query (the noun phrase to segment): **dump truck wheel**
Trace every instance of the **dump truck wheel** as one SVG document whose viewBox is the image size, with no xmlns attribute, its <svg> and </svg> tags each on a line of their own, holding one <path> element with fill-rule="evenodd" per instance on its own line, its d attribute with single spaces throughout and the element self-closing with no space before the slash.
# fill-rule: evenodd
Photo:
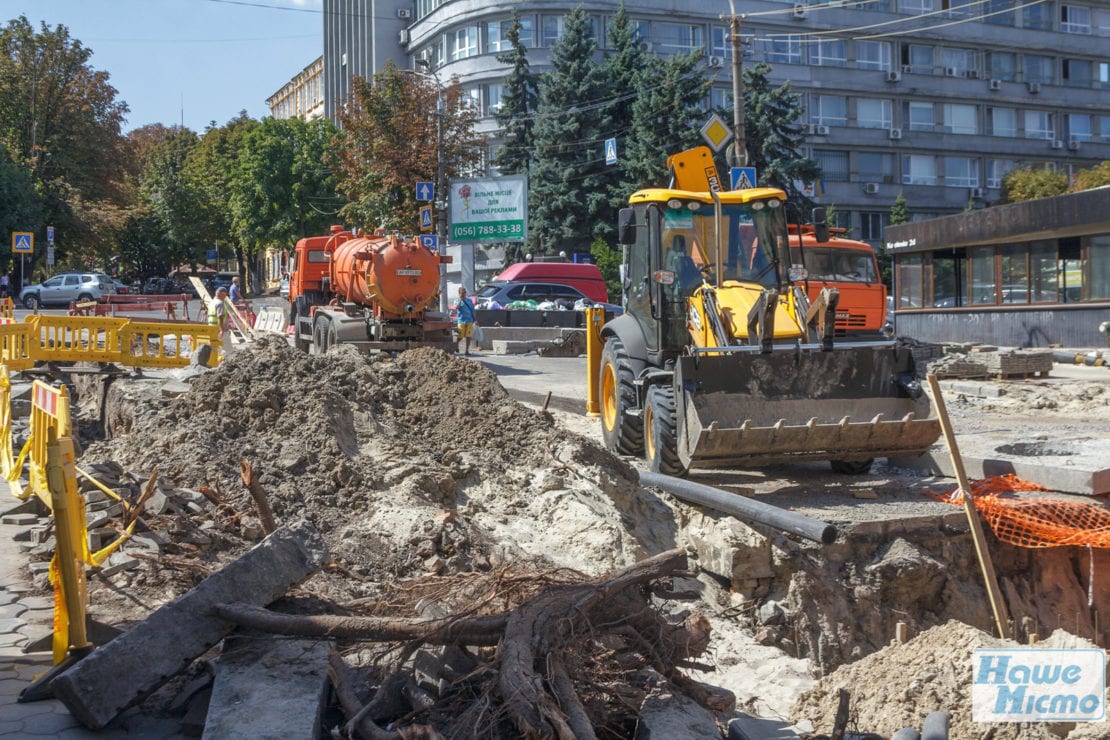
<svg viewBox="0 0 1110 740">
<path fill-rule="evenodd" d="M 641 453 L 644 443 L 644 429 L 642 419 L 625 413 L 638 407 L 632 367 L 621 341 L 616 336 L 607 340 L 602 350 L 599 394 L 604 442 L 609 449 L 621 454 L 636 455 Z"/>
<path fill-rule="evenodd" d="M 328 341 L 330 337 L 330 320 L 325 317 L 318 317 L 313 324 L 313 339 L 312 343 L 315 354 L 322 355 L 327 352 L 329 345 Z"/>
<path fill-rule="evenodd" d="M 846 474 L 851 475 L 864 474 L 869 472 L 873 463 L 873 458 L 861 461 L 830 460 L 830 464 L 833 471 L 840 474 Z"/>
<path fill-rule="evenodd" d="M 681 462 L 677 449 L 677 435 L 675 394 L 672 386 L 655 385 L 648 390 L 644 421 L 645 441 L 644 439 L 645 455 L 652 472 L 675 476 L 685 476 L 688 470 Z"/>
</svg>

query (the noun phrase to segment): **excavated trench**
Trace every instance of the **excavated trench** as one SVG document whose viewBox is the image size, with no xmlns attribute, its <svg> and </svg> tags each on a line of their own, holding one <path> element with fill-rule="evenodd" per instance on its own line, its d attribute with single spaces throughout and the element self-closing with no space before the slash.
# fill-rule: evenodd
<svg viewBox="0 0 1110 740">
<path fill-rule="evenodd" d="M 551 415 L 514 402 L 486 368 L 433 350 L 419 350 L 394 358 L 365 358 L 341 348 L 322 358 L 301 355 L 274 338 L 191 380 L 75 377 L 82 429 L 87 459 L 116 466 L 140 478 L 157 466 L 166 484 L 192 489 L 209 484 L 231 493 L 241 459 L 252 460 L 280 519 L 303 514 L 320 526 L 343 573 L 318 576 L 307 584 L 319 597 L 344 600 L 376 593 L 379 583 L 400 577 L 488 570 L 520 559 L 597 575 L 677 545 L 696 552 L 702 602 L 720 639 L 737 630 L 753 634 L 756 643 L 809 662 L 813 679 L 888 648 L 902 622 L 912 638 L 954 619 L 990 633 L 994 622 L 965 516 L 958 506 L 862 521 L 839 520 L 837 542 L 823 546 L 759 525 L 707 512 L 636 484 L 636 472 L 589 440 L 560 428 Z M 1060 628 L 1105 646 L 1109 637 L 1110 591 L 1098 582 L 1110 564 L 1110 552 L 1069 547 L 1025 551 L 991 539 L 991 550 L 1019 643 Z M 168 600 L 187 587 L 145 565 L 125 582 L 148 605 Z M 700 676 L 735 691 L 742 705 L 756 706 L 751 688 L 729 678 L 745 656 L 719 654 L 720 672 Z M 93 612 L 127 621 L 128 600 L 93 594 Z M 229 530 L 222 542 L 249 546 L 248 538 Z M 776 707 L 797 698 L 782 695 Z"/>
</svg>

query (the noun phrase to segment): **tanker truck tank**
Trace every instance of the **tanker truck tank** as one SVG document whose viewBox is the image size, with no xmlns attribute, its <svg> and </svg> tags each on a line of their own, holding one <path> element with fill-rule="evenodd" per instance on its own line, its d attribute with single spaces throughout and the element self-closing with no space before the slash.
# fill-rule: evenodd
<svg viewBox="0 0 1110 740">
<path fill-rule="evenodd" d="M 334 227 L 327 237 L 310 237 L 299 241 L 294 251 L 290 285 L 290 311 L 296 346 L 321 353 L 337 343 L 352 344 L 366 351 L 398 351 L 418 346 L 436 346 L 446 349 L 453 349 L 452 324 L 446 315 L 427 310 L 438 301 L 439 266 L 451 260 L 423 246 L 415 239 L 408 240 L 395 236 L 364 237 Z"/>
</svg>

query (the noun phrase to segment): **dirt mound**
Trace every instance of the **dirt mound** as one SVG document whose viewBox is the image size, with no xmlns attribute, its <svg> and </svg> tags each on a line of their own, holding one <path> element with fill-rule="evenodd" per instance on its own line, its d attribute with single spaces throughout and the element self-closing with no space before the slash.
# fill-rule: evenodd
<svg viewBox="0 0 1110 740">
<path fill-rule="evenodd" d="M 589 441 L 559 428 L 548 414 L 517 404 L 484 366 L 430 348 L 371 358 L 341 345 L 324 356 L 309 356 L 291 349 L 282 337 L 270 337 L 232 355 L 222 366 L 195 379 L 189 392 L 169 402 L 152 398 L 136 411 L 129 434 L 91 446 L 85 458 L 114 461 L 130 471 L 145 472 L 157 467 L 164 479 L 178 487 L 195 488 L 205 485 L 223 492 L 238 511 L 251 509 L 238 475 L 241 460 L 250 460 L 280 522 L 304 515 L 321 529 L 340 565 L 362 578 L 378 582 L 391 576 L 485 569 L 509 559 L 534 558 L 596 574 L 633 561 L 644 553 L 622 524 L 619 502 L 637 495 L 633 470 Z"/>
<path fill-rule="evenodd" d="M 838 704 L 838 690 L 844 688 L 851 692 L 851 727 L 888 737 L 904 727 L 920 727 L 923 720 L 931 711 L 942 710 L 950 714 L 950 737 L 964 739 L 1035 740 L 1065 737 L 1071 725 L 1051 725 L 1043 723 L 973 723 L 971 713 L 971 655 L 975 648 L 1017 648 L 1019 643 L 999 639 L 958 621 L 950 621 L 924 632 L 904 644 L 893 645 L 837 670 L 819 681 L 816 686 L 799 697 L 792 712 L 795 720 L 810 719 L 818 732 L 830 732 Z M 1044 645 L 1056 647 L 1074 647 L 1076 638 L 1057 631 Z M 1095 737 L 1078 733 L 1088 731 L 1080 727 L 1072 737 Z"/>
</svg>

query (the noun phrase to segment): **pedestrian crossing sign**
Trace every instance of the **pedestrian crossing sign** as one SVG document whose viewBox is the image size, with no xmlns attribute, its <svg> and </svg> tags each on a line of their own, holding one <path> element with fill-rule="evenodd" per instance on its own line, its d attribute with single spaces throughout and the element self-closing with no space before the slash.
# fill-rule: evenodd
<svg viewBox="0 0 1110 740">
<path fill-rule="evenodd" d="M 422 231 L 428 231 L 432 230 L 432 206 L 422 206 L 420 209 L 420 225 Z"/>
<path fill-rule="evenodd" d="M 748 189 L 756 187 L 757 177 L 757 171 L 755 167 L 732 167 L 730 170 L 731 190 L 739 190 Z"/>
<path fill-rule="evenodd" d="M 605 149 L 606 165 L 613 165 L 617 163 L 617 147 L 615 138 L 605 140 Z"/>
<path fill-rule="evenodd" d="M 34 235 L 32 232 L 12 232 L 12 249 L 13 253 L 24 254 L 29 254 L 33 253 Z"/>
</svg>

